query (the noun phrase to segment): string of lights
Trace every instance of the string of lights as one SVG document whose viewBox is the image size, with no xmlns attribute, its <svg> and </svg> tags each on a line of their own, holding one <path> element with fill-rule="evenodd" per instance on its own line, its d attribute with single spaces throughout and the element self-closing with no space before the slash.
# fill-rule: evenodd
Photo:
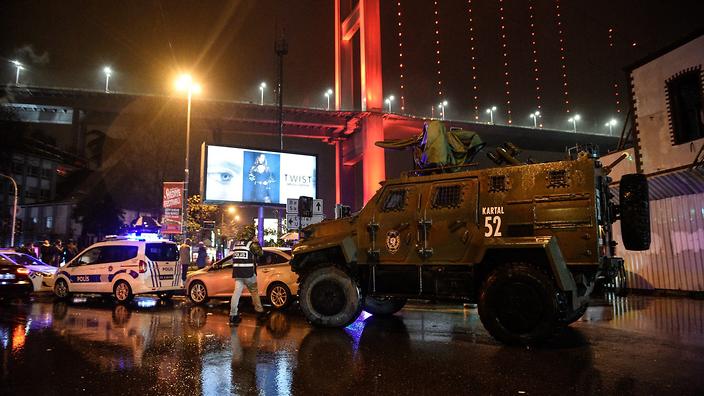
<svg viewBox="0 0 704 396">
<path fill-rule="evenodd" d="M 473 104 L 474 116 L 475 120 L 479 120 L 479 83 L 477 73 L 478 62 L 477 58 L 475 25 L 473 17 L 473 7 L 472 0 L 468 0 L 469 33 L 470 47 L 470 60 L 472 82 Z"/>
<path fill-rule="evenodd" d="M 406 106 L 405 97 L 405 66 L 403 40 L 404 42 L 403 27 L 403 22 L 402 17 L 403 17 L 401 0 L 397 1 L 397 29 L 398 39 L 399 61 L 399 69 L 400 103 L 401 112 L 405 112 L 405 104 Z"/>
<path fill-rule="evenodd" d="M 534 75 L 535 91 L 536 108 L 538 111 L 542 111 L 541 98 L 541 87 L 540 70 L 538 56 L 538 50 L 536 36 L 536 24 L 534 2 L 536 0 L 528 0 L 529 19 L 530 35 L 532 59 L 532 67 Z"/>
<path fill-rule="evenodd" d="M 443 94 L 442 81 L 441 70 L 440 47 L 440 34 L 439 11 L 439 2 L 436 0 L 433 2 L 434 20 L 434 34 L 435 40 L 434 44 L 435 52 L 436 67 L 437 85 L 437 89 L 438 99 L 442 101 Z"/>
<path fill-rule="evenodd" d="M 508 125 L 512 123 L 511 107 L 510 82 L 509 65 L 507 32 L 505 22 L 505 17 L 504 0 L 498 0 L 499 4 L 499 20 L 500 30 L 499 30 L 504 70 L 504 88 L 506 101 L 507 121 Z"/>
<path fill-rule="evenodd" d="M 569 98 L 568 81 L 566 50 L 566 45 L 565 32 L 562 20 L 560 0 L 555 0 L 555 15 L 558 34 L 560 63 L 561 68 L 560 70 L 562 82 L 562 89 L 564 100 L 564 108 L 565 112 L 569 113 L 571 109 Z"/>
<path fill-rule="evenodd" d="M 619 92 L 620 88 L 617 80 L 614 80 L 613 84 L 615 104 L 615 109 L 616 113 L 621 113 L 621 100 Z M 615 48 L 614 43 L 615 30 L 612 26 L 608 30 L 608 40 L 609 50 L 613 53 Z"/>
</svg>

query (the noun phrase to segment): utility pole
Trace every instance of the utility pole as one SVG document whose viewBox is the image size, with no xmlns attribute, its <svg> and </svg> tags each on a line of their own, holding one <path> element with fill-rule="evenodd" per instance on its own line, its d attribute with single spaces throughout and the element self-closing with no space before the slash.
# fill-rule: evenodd
<svg viewBox="0 0 704 396">
<path fill-rule="evenodd" d="M 275 51 L 278 58 L 278 73 L 277 90 L 278 112 L 278 118 L 280 141 L 280 149 L 282 152 L 284 148 L 283 139 L 283 66 L 283 61 L 284 57 L 288 52 L 288 45 L 285 38 L 285 32 L 282 31 L 280 38 L 275 41 Z"/>
</svg>

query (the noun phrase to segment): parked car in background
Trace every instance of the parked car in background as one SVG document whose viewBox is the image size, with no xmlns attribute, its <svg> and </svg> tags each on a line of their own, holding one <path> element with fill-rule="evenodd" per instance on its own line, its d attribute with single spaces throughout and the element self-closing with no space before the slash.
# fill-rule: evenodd
<svg viewBox="0 0 704 396">
<path fill-rule="evenodd" d="M 291 270 L 289 265 L 290 255 L 290 249 L 285 249 L 270 247 L 265 247 L 257 267 L 257 280 L 260 296 L 266 297 L 274 309 L 282 309 L 288 306 L 298 291 L 297 277 Z M 230 298 L 234 290 L 235 282 L 232 276 L 232 253 L 224 258 L 205 268 L 188 274 L 186 285 L 187 296 L 194 304 L 204 304 L 211 298 Z M 250 296 L 246 287 L 243 292 L 243 296 Z"/>
<path fill-rule="evenodd" d="M 32 282 L 34 292 L 51 292 L 53 289 L 56 273 L 58 268 L 47 264 L 36 258 L 27 254 L 14 251 L 14 250 L 5 249 L 0 251 L 0 256 L 28 269 L 29 271 L 29 277 Z"/>
<path fill-rule="evenodd" d="M 4 257 L 0 257 L 0 300 L 10 297 L 15 297 L 19 296 L 24 297 L 28 296 L 33 290 L 32 282 L 29 277 L 30 270 L 22 266 L 18 265 Z"/>
</svg>

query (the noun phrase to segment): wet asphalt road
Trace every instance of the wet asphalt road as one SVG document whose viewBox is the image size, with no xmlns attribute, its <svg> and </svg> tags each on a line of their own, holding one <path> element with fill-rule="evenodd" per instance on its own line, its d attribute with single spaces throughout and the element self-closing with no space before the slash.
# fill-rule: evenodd
<svg viewBox="0 0 704 396">
<path fill-rule="evenodd" d="M 309 327 L 296 305 L 283 313 L 274 313 L 262 324 L 245 307 L 243 321 L 237 328 L 227 325 L 227 304 L 215 303 L 205 307 L 192 306 L 181 298 L 167 304 L 148 297 L 140 297 L 128 308 L 100 299 L 80 299 L 71 303 L 55 303 L 49 296 L 0 306 L 0 394 L 30 395 L 77 394 L 162 395 L 291 394 L 314 395 L 410 394 L 415 395 L 485 394 L 582 395 L 607 394 L 629 395 L 704 395 L 704 300 L 632 296 L 625 298 L 609 297 L 594 304 L 583 318 L 542 347 L 527 348 L 505 347 L 491 338 L 480 323 L 475 309 L 454 305 L 411 304 L 394 317 L 381 320 L 364 314 L 346 329 L 325 330 Z"/>
</svg>

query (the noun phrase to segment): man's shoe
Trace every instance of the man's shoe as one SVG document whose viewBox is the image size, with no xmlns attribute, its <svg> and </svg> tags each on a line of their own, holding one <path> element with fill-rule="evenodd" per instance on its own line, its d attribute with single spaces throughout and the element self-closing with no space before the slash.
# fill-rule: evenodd
<svg viewBox="0 0 704 396">
<path fill-rule="evenodd" d="M 230 316 L 229 321 L 230 324 L 235 325 L 239 324 L 241 322 L 241 318 L 239 314 L 235 316 Z"/>
</svg>

